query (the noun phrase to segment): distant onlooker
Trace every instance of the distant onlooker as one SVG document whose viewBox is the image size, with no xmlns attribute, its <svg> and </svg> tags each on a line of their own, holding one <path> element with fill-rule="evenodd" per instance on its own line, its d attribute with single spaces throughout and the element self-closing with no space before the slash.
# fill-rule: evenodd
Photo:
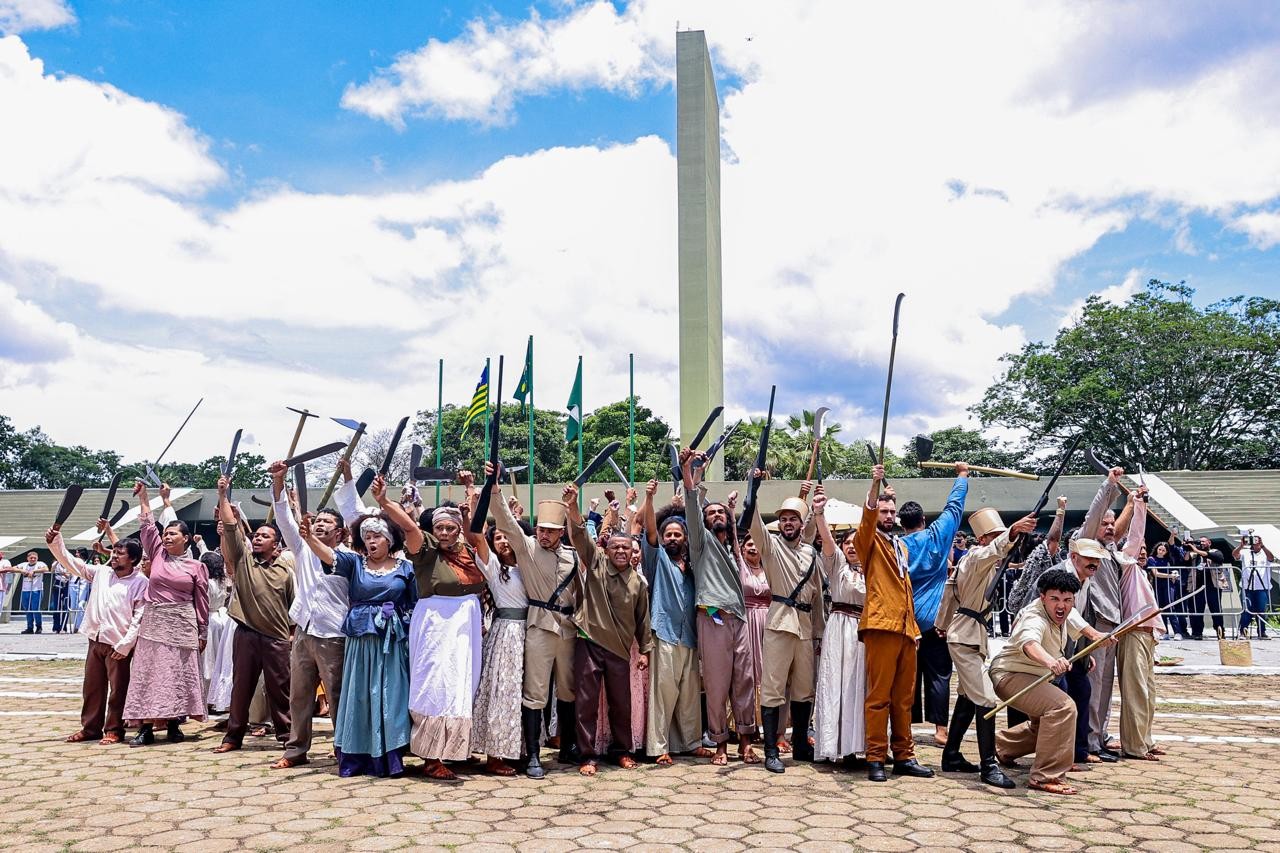
<svg viewBox="0 0 1280 853">
<path fill-rule="evenodd" d="M 8 623 L 10 617 L 11 601 L 11 592 L 16 586 L 13 582 L 13 575 L 22 573 L 20 569 L 15 569 L 9 560 L 5 558 L 4 553 L 0 550 L 0 623 Z"/>
<path fill-rule="evenodd" d="M 1270 611 L 1270 597 L 1274 556 L 1264 544 L 1261 537 L 1250 531 L 1233 551 L 1233 557 L 1241 561 L 1241 586 L 1245 600 L 1245 607 L 1240 620 L 1240 634 L 1247 637 L 1247 629 L 1256 616 L 1260 639 L 1267 639 L 1265 614 Z"/>
<path fill-rule="evenodd" d="M 1178 568 L 1172 567 L 1172 553 L 1167 542 L 1157 542 L 1147 558 L 1146 563 L 1152 577 L 1158 604 L 1162 609 L 1182 596 L 1181 573 Z M 1188 634 L 1186 624 L 1186 617 L 1179 614 L 1165 614 L 1163 618 L 1167 630 L 1179 640 L 1185 639 Z"/>
<path fill-rule="evenodd" d="M 23 578 L 20 609 L 26 613 L 27 627 L 22 634 L 43 633 L 43 621 L 40 610 L 43 588 L 43 574 L 49 571 L 48 565 L 39 560 L 37 552 L 31 550 L 26 556 L 26 561 L 21 567 Z"/>
</svg>

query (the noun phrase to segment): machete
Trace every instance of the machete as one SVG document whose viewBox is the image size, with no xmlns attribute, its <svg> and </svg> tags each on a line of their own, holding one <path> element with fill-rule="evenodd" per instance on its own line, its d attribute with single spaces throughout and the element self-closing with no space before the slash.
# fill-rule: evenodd
<svg viewBox="0 0 1280 853">
<path fill-rule="evenodd" d="M 300 462 L 293 465 L 293 470 L 295 485 L 295 493 L 300 516 L 305 516 L 308 511 L 308 499 L 306 477 L 304 464 Z"/>
<path fill-rule="evenodd" d="M 293 456 L 283 460 L 284 464 L 288 467 L 292 467 L 306 463 L 338 451 L 343 449 L 347 444 L 343 442 L 333 442 Z"/>
<path fill-rule="evenodd" d="M 715 422 L 719 418 L 723 411 L 723 406 L 717 406 L 711 412 L 700 429 L 695 435 L 689 445 L 689 449 L 696 450 L 699 445 Z"/>
<path fill-rule="evenodd" d="M 385 478 L 388 474 L 397 448 L 410 417 L 406 416 L 399 421 L 388 446 L 388 449 L 378 472 Z"/>
<path fill-rule="evenodd" d="M 753 469 L 764 473 L 766 465 L 769 439 L 776 392 L 776 384 L 771 389 L 767 416 L 762 428 L 758 450 Z M 752 476 L 752 472 L 748 472 L 748 479 L 747 492 L 743 505 L 743 511 L 738 523 L 739 532 L 749 531 L 752 514 L 756 508 L 756 499 L 761 479 Z"/>
<path fill-rule="evenodd" d="M 366 467 L 361 473 L 356 481 L 356 487 L 358 494 L 363 498 L 378 473 L 371 467 Z"/>
<path fill-rule="evenodd" d="M 203 401 L 203 398 L 200 398 L 184 420 L 177 431 L 166 446 L 152 463 L 144 465 L 146 476 L 157 489 L 161 486 L 162 482 L 158 475 L 153 469 L 153 465 L 158 466 L 166 454 L 183 430 Z"/>
<path fill-rule="evenodd" d="M 100 518 L 109 518 L 115 499 L 118 488 L 123 476 L 123 472 L 117 472 L 113 477 L 109 484 L 108 491 Z"/>
<path fill-rule="evenodd" d="M 53 530 L 58 531 L 73 513 L 84 491 L 84 487 L 80 485 L 71 485 L 65 492 L 53 525 Z"/>
<path fill-rule="evenodd" d="M 674 491 L 678 492 L 683 478 L 681 466 L 679 458 L 679 449 L 675 442 L 668 442 L 668 453 L 670 460 L 670 468 L 673 479 Z"/>
<path fill-rule="evenodd" d="M 609 456 L 608 463 L 618 477 L 620 482 L 624 484 L 628 489 L 632 488 L 632 484 L 617 463 L 612 457 Z"/>
<path fill-rule="evenodd" d="M 743 422 L 739 421 L 726 428 L 725 430 L 708 449 L 705 454 L 705 459 L 701 459 L 695 460 L 693 466 L 695 469 L 711 462 L 732 435 L 734 435 Z"/>
<path fill-rule="evenodd" d="M 621 447 L 621 441 L 612 441 L 603 448 L 587 465 L 573 482 L 577 486 L 581 488 L 597 470 L 607 464 L 607 460 Z"/>
<path fill-rule="evenodd" d="M 234 466 L 239 444 L 244 429 L 237 429 L 233 439 L 232 445 L 226 461 L 221 467 L 222 474 L 228 478 L 227 498 L 230 499 L 232 490 L 230 481 L 234 474 Z"/>
</svg>

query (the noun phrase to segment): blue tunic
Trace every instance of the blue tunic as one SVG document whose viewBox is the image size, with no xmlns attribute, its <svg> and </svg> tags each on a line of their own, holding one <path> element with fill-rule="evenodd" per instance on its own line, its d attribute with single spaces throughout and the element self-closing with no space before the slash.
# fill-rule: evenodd
<svg viewBox="0 0 1280 853">
<path fill-rule="evenodd" d="M 642 539 L 642 569 L 650 588 L 650 620 L 653 633 L 665 642 L 696 649 L 696 588 L 692 570 L 682 572 L 670 559 L 662 546 L 652 547 L 646 539 Z"/>
<path fill-rule="evenodd" d="M 933 629 L 947 577 L 948 556 L 961 522 L 968 488 L 968 478 L 957 477 L 943 512 L 926 528 L 900 538 L 908 550 L 909 571 L 911 582 L 916 622 L 921 631 Z"/>
<path fill-rule="evenodd" d="M 408 708 L 409 680 L 407 623 L 417 598 L 412 564 L 400 559 L 394 570 L 384 575 L 367 572 L 363 556 L 350 552 L 336 552 L 334 570 L 349 581 L 350 607 L 342 628 L 348 639 L 345 646 L 342 700 L 335 723 L 335 745 L 339 758 L 339 774 L 345 776 L 364 774 L 384 776 L 403 773 L 402 757 L 410 741 L 411 722 Z"/>
</svg>

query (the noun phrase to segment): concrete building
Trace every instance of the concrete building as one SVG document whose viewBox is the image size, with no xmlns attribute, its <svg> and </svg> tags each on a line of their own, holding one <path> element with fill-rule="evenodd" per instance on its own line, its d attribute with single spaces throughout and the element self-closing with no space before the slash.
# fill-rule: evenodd
<svg viewBox="0 0 1280 853">
<path fill-rule="evenodd" d="M 677 77 L 678 273 L 679 284 L 680 428 L 681 444 L 687 446 L 710 412 L 724 401 L 721 269 L 719 102 L 704 31 L 677 32 Z M 723 480 L 723 454 L 716 459 L 706 477 L 710 482 Z M 724 428 L 721 416 L 705 446 Z"/>
</svg>

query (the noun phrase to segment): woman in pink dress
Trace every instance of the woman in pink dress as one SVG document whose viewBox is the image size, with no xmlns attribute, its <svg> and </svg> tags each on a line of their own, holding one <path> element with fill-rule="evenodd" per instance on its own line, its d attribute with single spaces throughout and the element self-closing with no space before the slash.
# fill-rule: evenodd
<svg viewBox="0 0 1280 853">
<path fill-rule="evenodd" d="M 125 720 L 141 724 L 138 733 L 129 741 L 131 747 L 154 744 L 153 725 L 166 723 L 170 742 L 185 739 L 179 725 L 184 716 L 203 721 L 207 710 L 200 656 L 205 648 L 209 618 L 208 577 L 206 566 L 192 555 L 192 535 L 184 522 L 172 521 L 159 533 L 150 510 L 146 485 L 138 480 L 133 490 L 140 508 L 140 539 L 149 564 L 145 607 L 131 669 L 129 689 L 124 710 Z"/>
</svg>

